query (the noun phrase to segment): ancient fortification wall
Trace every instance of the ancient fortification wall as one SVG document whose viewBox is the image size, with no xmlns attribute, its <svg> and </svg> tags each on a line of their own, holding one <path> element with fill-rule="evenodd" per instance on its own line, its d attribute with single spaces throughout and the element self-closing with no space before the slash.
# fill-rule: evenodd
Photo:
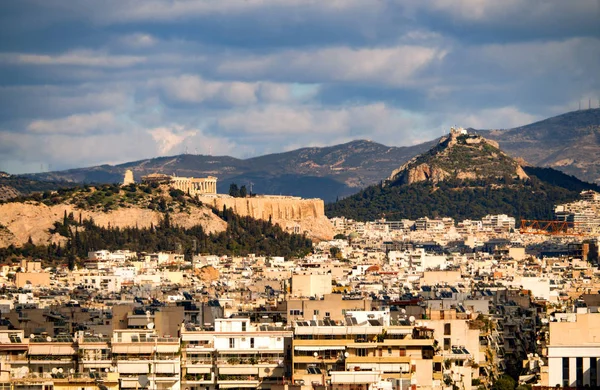
<svg viewBox="0 0 600 390">
<path fill-rule="evenodd" d="M 293 197 L 288 197 L 270 196 L 246 198 L 236 198 L 224 196 L 225 197 L 200 197 L 201 201 L 220 210 L 225 206 L 228 208 L 232 208 L 234 212 L 242 216 L 249 216 L 254 218 L 268 220 L 270 217 L 274 223 L 278 223 L 286 230 L 301 233 L 305 232 L 311 237 L 317 239 L 331 239 L 333 236 L 333 228 L 326 216 L 324 212 L 324 202 L 320 199 L 304 199 Z"/>
</svg>

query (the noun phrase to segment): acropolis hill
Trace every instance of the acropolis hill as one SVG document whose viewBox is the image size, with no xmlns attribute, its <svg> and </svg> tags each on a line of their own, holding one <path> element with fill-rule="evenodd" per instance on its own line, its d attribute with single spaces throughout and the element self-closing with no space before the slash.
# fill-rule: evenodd
<svg viewBox="0 0 600 390">
<path fill-rule="evenodd" d="M 306 232 L 310 237 L 321 240 L 327 240 L 333 238 L 333 228 L 324 213 L 324 202 L 320 199 L 303 199 L 298 197 L 286 196 L 266 195 L 236 198 L 227 195 L 217 194 L 217 178 L 212 176 L 205 178 L 183 177 L 160 174 L 153 174 L 141 177 L 143 183 L 162 183 L 193 196 L 197 196 L 202 203 L 220 210 L 224 207 L 231 208 L 237 215 L 272 221 L 278 224 L 287 231 L 301 234 Z M 131 171 L 127 171 L 124 183 L 129 181 L 126 177 L 133 177 Z"/>
<path fill-rule="evenodd" d="M 207 206 L 211 206 L 221 210 L 225 207 L 233 209 L 238 215 L 273 221 L 288 232 L 305 233 L 310 239 L 325 240 L 333 238 L 333 228 L 324 213 L 324 202 L 319 199 L 306 199 L 282 196 L 257 196 L 242 198 L 234 198 L 227 195 L 216 194 L 216 178 L 192 178 L 178 177 L 173 181 L 169 175 L 152 175 L 139 185 L 132 182 L 132 175 L 127 173 L 124 185 L 108 185 L 80 188 L 37 194 L 0 205 L 0 248 L 10 245 L 21 246 L 29 240 L 36 244 L 65 241 L 56 234 L 49 233 L 55 222 L 61 221 L 66 212 L 85 219 L 92 218 L 99 227 L 142 227 L 156 226 L 168 210 L 174 225 L 187 228 L 200 224 L 208 232 L 217 232 L 225 230 L 227 224 L 211 211 Z M 194 199 L 200 200 L 203 204 L 194 203 Z"/>
</svg>

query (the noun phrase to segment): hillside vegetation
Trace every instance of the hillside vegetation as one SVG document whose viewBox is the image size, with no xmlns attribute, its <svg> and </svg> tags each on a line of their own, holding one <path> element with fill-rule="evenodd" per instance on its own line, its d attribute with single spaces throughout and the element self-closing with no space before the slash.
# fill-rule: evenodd
<svg viewBox="0 0 600 390">
<path fill-rule="evenodd" d="M 50 233 L 59 235 L 67 239 L 65 244 L 36 245 L 30 241 L 21 247 L 10 246 L 6 248 L 0 248 L 0 261 L 7 261 L 20 256 L 38 258 L 48 263 L 54 263 L 66 259 L 72 268 L 78 260 L 86 258 L 89 251 L 104 249 L 112 250 L 125 249 L 138 252 L 151 252 L 166 251 L 183 253 L 188 261 L 195 253 L 202 253 L 220 255 L 246 255 L 252 253 L 260 255 L 285 256 L 304 256 L 312 250 L 312 241 L 303 235 L 290 234 L 268 221 L 238 216 L 231 209 L 213 210 L 216 215 L 227 223 L 226 231 L 209 233 L 200 225 L 187 228 L 173 225 L 169 212 L 165 213 L 163 218 L 156 226 L 152 224 L 148 227 L 100 227 L 92 219 L 82 220 L 77 218 L 72 214 L 65 214 L 62 220 L 54 223 Z"/>
<path fill-rule="evenodd" d="M 352 196 L 326 206 L 327 217 L 343 216 L 361 221 L 365 221 L 385 218 L 389 220 L 414 219 L 426 216 L 431 217 L 451 217 L 456 220 L 473 219 L 480 219 L 488 214 L 508 214 L 518 219 L 539 219 L 544 220 L 553 219 L 553 206 L 558 203 L 570 202 L 578 198 L 579 192 L 551 185 L 533 177 L 529 180 L 515 182 L 508 184 L 501 179 L 480 181 L 469 180 L 446 181 L 436 184 L 423 182 L 405 186 L 372 186 Z"/>
</svg>

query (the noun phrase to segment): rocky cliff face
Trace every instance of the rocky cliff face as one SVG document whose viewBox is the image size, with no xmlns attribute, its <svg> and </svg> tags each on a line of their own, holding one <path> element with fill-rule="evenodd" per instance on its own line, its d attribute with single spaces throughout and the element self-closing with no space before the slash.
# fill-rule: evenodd
<svg viewBox="0 0 600 390">
<path fill-rule="evenodd" d="M 394 170 L 386 182 L 392 185 L 409 185 L 414 183 L 426 181 L 434 183 L 450 179 L 467 180 L 490 178 L 496 178 L 527 179 L 528 177 L 517 161 L 509 157 L 499 149 L 497 143 L 474 134 L 463 134 L 452 132 L 447 136 L 441 139 L 438 144 L 427 152 L 416 157 Z"/>
<path fill-rule="evenodd" d="M 285 229 L 291 232 L 305 233 L 312 238 L 321 240 L 333 238 L 334 232 L 333 227 L 324 213 L 324 202 L 320 199 L 304 199 L 289 197 L 266 196 L 264 197 L 241 198 L 225 197 L 204 197 L 199 199 L 204 203 L 208 204 L 220 210 L 224 207 L 231 208 L 236 213 L 242 216 L 248 216 L 259 219 L 267 220 L 271 219 L 273 223 L 277 223 Z"/>
<path fill-rule="evenodd" d="M 21 203 L 17 202 L 0 204 L 0 247 L 11 245 L 19 246 L 26 243 L 30 236 L 34 244 L 46 244 L 50 242 L 62 242 L 64 238 L 57 235 L 51 235 L 49 231 L 53 226 L 54 222 L 59 221 L 63 218 L 65 212 L 72 213 L 77 218 L 81 215 L 83 219 L 92 218 L 98 226 L 127 227 L 148 227 L 152 224 L 157 225 L 164 216 L 162 213 L 145 208 L 120 208 L 106 213 L 98 211 L 94 212 L 79 210 L 72 205 L 65 204 L 50 206 L 34 202 Z M 220 232 L 226 229 L 226 222 L 217 217 L 211 210 L 205 207 L 200 208 L 192 207 L 189 212 L 176 212 L 171 214 L 171 219 L 173 224 L 184 227 L 190 227 L 201 224 L 207 232 Z"/>
</svg>

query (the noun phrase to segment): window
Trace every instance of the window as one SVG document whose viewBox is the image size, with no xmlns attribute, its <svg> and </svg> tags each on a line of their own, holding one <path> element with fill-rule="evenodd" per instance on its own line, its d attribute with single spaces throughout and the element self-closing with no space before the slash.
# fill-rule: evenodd
<svg viewBox="0 0 600 390">
<path fill-rule="evenodd" d="M 444 323 L 444 335 L 451 335 L 451 325 L 450 323 L 446 323 L 445 325 Z"/>
<path fill-rule="evenodd" d="M 247 324 L 245 323 L 247 322 L 242 322 L 242 331 L 246 331 Z"/>
<path fill-rule="evenodd" d="M 390 355 L 391 357 L 392 353 L 392 348 L 390 347 L 388 347 L 388 355 Z"/>
<path fill-rule="evenodd" d="M 254 348 L 255 344 L 255 340 L 252 336 L 252 338 L 250 338 L 250 348 Z"/>
<path fill-rule="evenodd" d="M 590 383 L 593 387 L 597 382 L 598 375 L 597 370 L 597 358 L 595 357 L 591 357 L 590 360 Z"/>
<path fill-rule="evenodd" d="M 314 315 L 319 315 L 319 310 L 314 310 Z"/>
<path fill-rule="evenodd" d="M 562 357 L 562 370 L 563 386 L 566 387 L 570 386 L 570 381 L 569 377 L 570 375 L 569 362 L 569 358 Z"/>
<path fill-rule="evenodd" d="M 325 312 L 325 317 L 328 318 L 330 317 L 330 312 Z"/>
<path fill-rule="evenodd" d="M 400 348 L 399 351 L 399 356 L 406 356 L 406 348 Z"/>
<path fill-rule="evenodd" d="M 577 357 L 576 360 L 576 383 L 577 387 L 582 387 L 583 385 L 583 358 L 581 357 Z"/>
<path fill-rule="evenodd" d="M 358 348 L 357 351 L 357 356 L 361 357 L 365 357 L 368 356 L 367 349 L 365 348 Z"/>
<path fill-rule="evenodd" d="M 290 315 L 293 316 L 298 316 L 302 315 L 302 311 L 297 309 L 294 309 L 290 310 Z"/>
<path fill-rule="evenodd" d="M 235 339 L 233 338 L 229 338 L 229 348 L 235 348 Z"/>
<path fill-rule="evenodd" d="M 443 349 L 447 351 L 448 350 L 450 350 L 451 346 L 451 339 L 449 338 L 444 338 Z"/>
</svg>

